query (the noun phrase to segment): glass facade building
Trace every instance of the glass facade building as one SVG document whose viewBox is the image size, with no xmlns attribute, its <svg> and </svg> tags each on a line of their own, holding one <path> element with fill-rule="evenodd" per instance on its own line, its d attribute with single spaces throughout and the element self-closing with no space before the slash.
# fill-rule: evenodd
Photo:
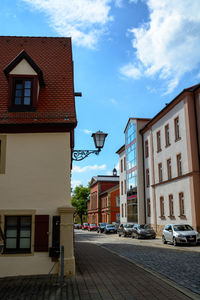
<svg viewBox="0 0 200 300">
<path fill-rule="evenodd" d="M 127 221 L 129 222 L 133 222 L 137 223 L 138 221 L 138 216 L 137 185 L 137 166 L 136 145 L 136 123 L 134 120 L 130 120 L 128 127 L 125 134 L 126 152 L 126 158 L 127 184 Z"/>
</svg>

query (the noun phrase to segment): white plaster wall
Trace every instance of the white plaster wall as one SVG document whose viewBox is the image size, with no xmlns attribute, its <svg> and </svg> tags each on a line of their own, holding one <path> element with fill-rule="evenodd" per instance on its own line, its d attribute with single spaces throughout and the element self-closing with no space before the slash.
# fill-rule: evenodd
<svg viewBox="0 0 200 300">
<path fill-rule="evenodd" d="M 172 177 L 177 177 L 177 166 L 176 155 L 181 153 L 182 159 L 182 168 L 183 174 L 188 173 L 188 162 L 187 145 L 185 125 L 184 105 L 184 101 L 181 101 L 161 119 L 157 123 L 152 126 L 153 135 L 154 153 L 155 180 L 155 184 L 159 182 L 158 177 L 158 164 L 162 162 L 163 172 L 163 181 L 168 180 L 167 173 L 167 159 L 171 158 L 172 162 Z M 174 127 L 174 119 L 179 115 L 180 133 L 181 140 L 175 142 Z M 165 125 L 169 124 L 170 140 L 171 145 L 169 147 L 165 147 Z M 156 134 L 160 129 L 161 135 L 161 145 L 162 151 L 157 154 L 157 139 Z"/>
<path fill-rule="evenodd" d="M 50 219 L 49 234 L 49 245 L 51 245 L 52 227 L 52 215 L 58 215 L 57 207 L 71 207 L 70 192 L 70 133 L 36 133 L 32 134 L 28 134 L 7 134 L 6 159 L 6 170 L 5 174 L 0 174 L 0 206 L 1 212 L 4 210 L 18 210 L 20 216 L 20 210 L 35 210 L 35 214 L 48 214 Z M 57 264 L 53 263 L 49 257 L 48 253 L 41 253 L 37 252 L 32 254 L 0 255 L 0 277 L 8 276 L 38 274 L 48 274 L 52 267 L 54 266 L 52 273 L 57 272 Z"/>
<path fill-rule="evenodd" d="M 119 166 L 120 176 L 119 174 L 120 178 L 120 223 L 124 223 L 123 224 L 127 223 L 127 211 L 126 214 L 126 218 L 125 215 L 125 203 L 126 205 L 127 207 L 127 195 L 124 192 L 123 194 L 122 196 L 121 193 L 121 181 L 123 181 L 123 186 L 124 187 L 124 182 L 126 179 L 126 170 L 124 170 L 124 165 L 125 151 L 124 151 L 119 154 Z M 121 160 L 123 160 L 123 172 L 121 172 Z M 121 207 L 122 209 L 122 205 L 123 203 L 123 208 L 124 212 L 123 213 L 123 218 L 122 215 Z M 123 193 L 125 189 L 123 188 Z"/>
<path fill-rule="evenodd" d="M 151 215 L 149 218 L 147 215 L 147 206 L 145 207 L 146 211 L 146 223 L 149 224 L 153 224 L 154 216 L 153 206 L 153 202 L 152 200 L 153 198 L 151 184 L 152 186 L 152 178 L 151 173 L 152 175 L 151 162 L 151 156 L 152 154 L 150 144 L 150 131 L 148 130 L 143 136 L 143 141 L 144 153 L 143 158 L 144 156 L 144 176 L 145 194 L 144 196 L 145 200 L 145 205 L 147 204 L 147 200 L 148 198 L 150 199 L 150 203 Z M 149 155 L 146 159 L 145 154 L 145 141 L 148 140 Z M 146 169 L 149 169 L 149 178 L 150 186 L 148 187 L 146 187 Z"/>
<path fill-rule="evenodd" d="M 37 75 L 37 74 L 34 70 L 24 58 L 10 73 L 12 75 Z"/>
<path fill-rule="evenodd" d="M 157 186 L 156 189 L 156 196 L 157 202 L 156 200 L 157 218 L 157 224 L 160 225 L 164 225 L 168 223 L 174 223 L 172 224 L 181 223 L 186 223 L 192 225 L 191 205 L 190 202 L 190 185 L 189 178 L 184 178 L 184 179 L 177 181 L 172 182 Z M 183 220 L 178 217 L 180 215 L 179 204 L 179 195 L 180 191 L 184 193 L 184 199 L 185 211 L 186 219 Z M 171 220 L 169 217 L 169 195 L 173 193 L 174 209 L 174 213 L 175 219 Z M 160 197 L 163 196 L 164 198 L 164 210 L 166 219 L 162 220 L 159 218 L 160 214 Z"/>
</svg>

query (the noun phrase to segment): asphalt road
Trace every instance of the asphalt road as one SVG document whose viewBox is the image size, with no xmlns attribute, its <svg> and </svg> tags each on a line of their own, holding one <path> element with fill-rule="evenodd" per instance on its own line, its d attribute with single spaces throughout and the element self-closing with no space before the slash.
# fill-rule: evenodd
<svg viewBox="0 0 200 300">
<path fill-rule="evenodd" d="M 181 287 L 189 289 L 191 291 L 200 295 L 200 245 L 196 246 L 179 246 L 175 247 L 172 245 L 163 245 L 161 239 L 151 240 L 138 240 L 129 238 L 119 237 L 115 234 L 111 234 L 107 235 L 94 232 L 90 232 L 79 230 L 75 230 L 75 234 L 76 238 L 79 242 L 84 241 L 97 244 L 97 245 L 115 253 L 128 259 L 140 266 L 148 270 L 157 274 L 163 278 L 167 279 Z"/>
</svg>

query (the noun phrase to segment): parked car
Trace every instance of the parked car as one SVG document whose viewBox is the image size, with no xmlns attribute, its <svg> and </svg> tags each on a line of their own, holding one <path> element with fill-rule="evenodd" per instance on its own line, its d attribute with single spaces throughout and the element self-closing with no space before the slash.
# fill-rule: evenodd
<svg viewBox="0 0 200 300">
<path fill-rule="evenodd" d="M 150 238 L 154 239 L 156 238 L 156 234 L 154 230 L 151 226 L 147 224 L 143 224 L 139 225 L 140 224 L 135 224 L 132 230 L 131 236 L 133 237 L 131 238 L 138 238 L 136 239 L 143 238 Z"/>
<path fill-rule="evenodd" d="M 82 230 L 87 230 L 89 225 L 88 223 L 83 223 L 82 228 Z"/>
<path fill-rule="evenodd" d="M 96 231 L 97 229 L 97 225 L 95 224 L 89 224 L 87 229 L 89 230 L 87 231 Z"/>
<path fill-rule="evenodd" d="M 133 229 L 134 223 L 128 223 L 124 225 L 122 224 L 121 223 L 118 229 L 118 232 L 119 238 L 122 234 L 125 238 L 127 236 L 131 236 L 132 231 Z"/>
<path fill-rule="evenodd" d="M 165 227 L 162 234 L 162 240 L 165 245 L 167 242 L 172 243 L 176 246 L 179 244 L 192 244 L 196 245 L 199 241 L 200 243 L 200 234 L 191 227 L 190 225 L 186 224 L 169 224 L 165 226 Z"/>
<path fill-rule="evenodd" d="M 74 223 L 74 229 L 81 229 L 82 227 L 82 225 L 77 223 Z"/>
<path fill-rule="evenodd" d="M 105 234 L 112 233 L 117 233 L 117 230 L 115 226 L 111 224 L 106 224 L 105 229 L 104 227 L 104 232 Z"/>
<path fill-rule="evenodd" d="M 97 229 L 98 234 L 99 233 L 103 233 L 106 225 L 108 224 L 106 223 L 99 223 Z"/>
</svg>

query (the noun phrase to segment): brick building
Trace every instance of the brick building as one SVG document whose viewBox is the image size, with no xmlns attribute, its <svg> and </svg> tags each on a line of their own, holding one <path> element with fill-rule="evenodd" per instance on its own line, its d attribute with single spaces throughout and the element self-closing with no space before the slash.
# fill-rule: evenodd
<svg viewBox="0 0 200 300">
<path fill-rule="evenodd" d="M 113 204 L 119 203 L 118 199 L 119 195 L 119 176 L 117 176 L 115 168 L 112 176 L 100 175 L 92 177 L 90 185 L 90 199 L 88 202 L 88 223 L 93 223 L 97 224 L 104 221 L 109 223 L 116 222 L 117 214 L 119 214 L 119 207 Z M 112 207 L 112 212 L 110 211 Z"/>
</svg>

